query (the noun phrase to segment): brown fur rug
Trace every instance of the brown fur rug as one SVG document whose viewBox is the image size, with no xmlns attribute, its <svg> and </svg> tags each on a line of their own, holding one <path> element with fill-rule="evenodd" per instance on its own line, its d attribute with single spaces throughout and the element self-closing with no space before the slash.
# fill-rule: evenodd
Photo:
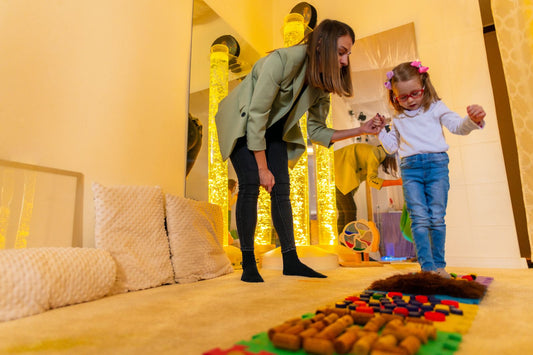
<svg viewBox="0 0 533 355">
<path fill-rule="evenodd" d="M 486 286 L 474 281 L 459 280 L 453 279 L 446 279 L 432 273 L 426 272 L 417 272 L 419 273 L 400 274 L 389 277 L 385 279 L 374 281 L 367 289 L 376 291 L 399 292 L 417 295 L 445 295 L 455 297 L 473 299 L 481 299 L 485 293 L 487 288 Z"/>
</svg>

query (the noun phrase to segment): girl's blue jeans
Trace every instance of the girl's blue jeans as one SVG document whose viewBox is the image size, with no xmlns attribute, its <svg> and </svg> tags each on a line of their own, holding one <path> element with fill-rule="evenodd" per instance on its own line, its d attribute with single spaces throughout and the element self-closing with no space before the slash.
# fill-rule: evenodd
<svg viewBox="0 0 533 355">
<path fill-rule="evenodd" d="M 417 253 L 417 257 L 423 271 L 432 271 L 446 266 L 445 257 L 445 243 L 446 231 L 445 218 L 449 187 L 449 159 L 447 153 L 433 153 L 419 154 L 402 158 L 400 163 L 405 202 L 411 219 L 411 227 Z"/>
</svg>

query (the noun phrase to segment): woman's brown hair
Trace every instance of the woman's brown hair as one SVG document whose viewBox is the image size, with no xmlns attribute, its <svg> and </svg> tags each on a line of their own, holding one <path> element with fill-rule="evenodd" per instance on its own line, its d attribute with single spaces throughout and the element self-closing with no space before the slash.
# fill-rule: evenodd
<svg viewBox="0 0 533 355">
<path fill-rule="evenodd" d="M 388 154 L 383 147 L 384 146 L 379 145 L 378 150 L 383 160 L 380 163 L 384 172 L 395 177 L 399 177 L 398 165 L 397 162 L 397 154 Z M 379 156 L 378 159 L 382 159 Z"/>
<path fill-rule="evenodd" d="M 353 91 L 350 64 L 346 66 L 339 68 L 339 64 L 337 42 L 338 38 L 347 35 L 351 36 L 352 42 L 355 42 L 355 35 L 353 29 L 348 25 L 339 21 L 326 19 L 321 22 L 315 29 L 306 36 L 302 42 L 307 43 L 307 48 L 308 64 L 306 74 L 306 81 L 311 86 L 320 88 L 327 92 L 337 94 L 341 96 L 353 96 Z"/>
<path fill-rule="evenodd" d="M 429 108 L 432 103 L 440 100 L 432 84 L 428 72 L 420 73 L 418 67 L 411 65 L 411 62 L 405 62 L 398 65 L 392 70 L 394 74 L 390 80 L 392 88 L 398 82 L 408 81 L 412 79 L 418 78 L 424 90 L 422 105 L 425 111 Z M 394 108 L 398 113 L 402 113 L 405 111 L 397 101 L 395 95 L 392 89 L 389 89 L 389 101 Z"/>
<path fill-rule="evenodd" d="M 398 171 L 398 167 L 396 155 L 391 155 L 387 154 L 385 158 L 381 164 L 384 172 L 395 177 L 399 177 Z"/>
</svg>

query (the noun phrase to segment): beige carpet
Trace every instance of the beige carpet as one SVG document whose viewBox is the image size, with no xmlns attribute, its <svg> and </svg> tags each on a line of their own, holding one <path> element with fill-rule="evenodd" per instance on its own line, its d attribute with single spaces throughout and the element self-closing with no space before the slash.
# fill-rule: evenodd
<svg viewBox="0 0 533 355">
<path fill-rule="evenodd" d="M 240 271 L 212 280 L 180 285 L 173 285 L 109 297 L 100 300 L 53 310 L 39 315 L 0 324 L 0 354 L 24 354 L 28 353 L 55 354 L 196 354 L 218 347 L 226 349 L 241 340 L 248 340 L 254 335 L 293 317 L 297 317 L 362 290 L 375 280 L 401 273 L 419 270 L 416 264 L 392 264 L 382 267 L 354 268 L 339 268 L 325 272 L 329 277 L 325 279 L 309 279 L 283 276 L 279 270 L 261 270 L 265 283 L 251 284 L 240 282 Z M 494 278 L 468 334 L 464 337 L 457 354 L 533 354 L 533 270 L 449 268 L 449 271 L 461 274 L 473 273 Z"/>
</svg>

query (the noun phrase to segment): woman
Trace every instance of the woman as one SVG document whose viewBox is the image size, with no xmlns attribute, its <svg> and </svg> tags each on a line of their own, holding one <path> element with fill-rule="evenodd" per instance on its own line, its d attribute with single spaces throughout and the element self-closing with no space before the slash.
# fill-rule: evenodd
<svg viewBox="0 0 533 355">
<path fill-rule="evenodd" d="M 365 181 L 369 186 L 379 190 L 383 187 L 389 186 L 402 185 L 402 179 L 384 180 L 378 176 L 378 168 L 381 165 L 385 173 L 394 176 L 398 176 L 398 167 L 395 155 L 388 155 L 385 151 L 382 146 L 377 146 L 361 143 L 356 143 L 340 148 L 334 152 L 336 193 L 336 201 L 338 213 L 337 223 L 338 233 L 341 234 L 345 226 L 350 222 L 357 220 L 357 208 L 354 199 L 354 195 L 357 191 L 361 182 Z"/>
<path fill-rule="evenodd" d="M 257 61 L 251 72 L 220 104 L 216 119 L 220 148 L 223 159 L 230 158 L 237 175 L 239 184 L 239 195 L 236 206 L 236 223 L 241 245 L 243 274 L 241 280 L 247 282 L 264 282 L 256 267 L 254 251 L 254 236 L 257 219 L 257 202 L 260 185 L 271 194 L 272 219 L 280 241 L 283 260 L 283 274 L 310 277 L 327 277 L 302 264 L 297 255 L 293 231 L 292 211 L 289 197 L 290 193 L 289 166 L 293 167 L 306 148 L 298 120 L 308 111 L 307 131 L 311 141 L 328 147 L 336 141 L 364 134 L 376 134 L 372 119 L 362 127 L 343 130 L 335 130 L 327 127 L 325 121 L 329 111 L 330 93 L 351 97 L 353 91 L 350 74 L 349 56 L 355 39 L 353 30 L 346 24 L 332 20 L 324 20 L 303 40 L 303 44 L 276 50 Z"/>
</svg>

